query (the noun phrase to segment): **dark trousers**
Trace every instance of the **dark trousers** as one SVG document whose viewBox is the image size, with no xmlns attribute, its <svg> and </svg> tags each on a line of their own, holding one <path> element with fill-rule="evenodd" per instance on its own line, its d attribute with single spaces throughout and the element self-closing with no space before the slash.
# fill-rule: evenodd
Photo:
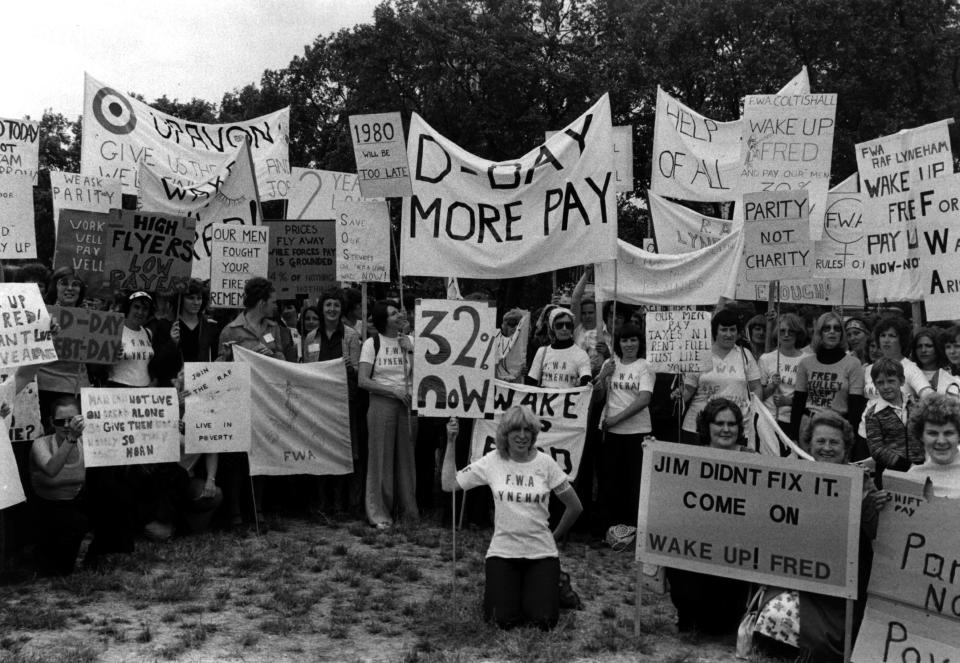
<svg viewBox="0 0 960 663">
<path fill-rule="evenodd" d="M 602 497 L 608 527 L 618 524 L 636 525 L 638 512 L 642 458 L 642 445 L 644 434 L 619 434 L 606 432 L 603 443 L 603 457 L 604 473 L 607 480 L 600 486 L 603 488 Z"/>
<path fill-rule="evenodd" d="M 82 498 L 79 496 L 70 500 L 49 500 L 37 497 L 33 503 L 34 514 L 39 532 L 38 551 L 38 560 L 41 572 L 47 574 L 66 575 L 72 572 L 81 542 L 88 529 L 88 520 L 86 516 Z"/>
<path fill-rule="evenodd" d="M 511 628 L 518 625 L 531 624 L 545 630 L 553 628 L 559 619 L 559 580 L 560 568 L 559 559 L 555 557 L 536 559 L 488 557 L 485 562 L 486 578 L 484 597 L 484 614 L 486 619 L 495 622 L 500 628 Z"/>
<path fill-rule="evenodd" d="M 735 634 L 749 599 L 749 585 L 744 581 L 671 568 L 667 568 L 666 572 L 670 587 L 671 598 L 678 614 L 678 630 L 683 631 L 695 630 L 712 635 Z"/>
<path fill-rule="evenodd" d="M 137 519 L 137 507 L 135 499 L 139 477 L 134 466 L 87 468 L 85 490 L 89 516 L 94 533 L 94 539 L 88 552 L 88 560 L 92 560 L 102 553 L 131 553 L 134 549 L 134 538 L 139 529 Z"/>
</svg>

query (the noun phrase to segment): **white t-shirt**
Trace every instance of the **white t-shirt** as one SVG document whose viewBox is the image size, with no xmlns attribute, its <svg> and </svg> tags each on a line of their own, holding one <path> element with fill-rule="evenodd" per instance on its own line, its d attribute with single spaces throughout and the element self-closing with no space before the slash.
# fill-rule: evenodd
<svg viewBox="0 0 960 663">
<path fill-rule="evenodd" d="M 610 377 L 606 408 L 607 417 L 621 413 L 643 392 L 653 393 L 655 375 L 644 358 L 639 358 L 628 364 L 623 364 L 620 358 L 614 356 L 606 362 L 613 362 L 614 371 Z M 645 407 L 641 411 L 609 428 L 609 432 L 620 434 L 640 434 L 652 432 L 652 428 L 649 407 Z"/>
<path fill-rule="evenodd" d="M 360 355 L 360 363 L 367 363 L 373 366 L 371 379 L 378 384 L 389 388 L 402 387 L 409 388 L 407 379 L 412 369 L 412 354 L 406 354 L 400 346 L 399 338 L 392 338 L 380 335 L 380 347 L 375 357 L 374 341 L 373 337 L 368 338 L 363 344 Z M 412 341 L 408 335 L 408 340 Z"/>
<path fill-rule="evenodd" d="M 713 367 L 709 372 L 697 374 L 687 374 L 684 379 L 684 384 L 694 387 L 695 391 L 683 421 L 683 430 L 689 432 L 697 432 L 697 417 L 709 401 L 715 398 L 722 397 L 733 400 L 740 408 L 745 420 L 745 428 L 750 428 L 749 418 L 750 408 L 750 392 L 746 383 L 761 379 L 760 371 L 751 354 L 739 346 L 735 346 L 722 358 L 711 352 Z"/>
<path fill-rule="evenodd" d="M 546 345 L 538 349 L 527 376 L 545 388 L 568 389 L 580 386 L 580 379 L 584 376 L 588 377 L 592 375 L 589 357 L 583 349 L 574 344 L 570 348 L 556 349 Z"/>
<path fill-rule="evenodd" d="M 490 486 L 495 508 L 494 531 L 486 556 L 493 557 L 537 559 L 559 556 L 548 522 L 549 493 L 569 479 L 549 454 L 539 451 L 530 462 L 521 463 L 502 458 L 496 448 L 475 462 L 458 472 L 456 476 L 458 485 L 464 490 L 483 485 Z"/>
<path fill-rule="evenodd" d="M 146 387 L 150 385 L 150 378 L 148 366 L 154 355 L 151 339 L 145 328 L 135 331 L 123 325 L 122 334 L 122 359 L 110 367 L 109 380 L 133 387 Z"/>
<path fill-rule="evenodd" d="M 952 463 L 944 465 L 933 462 L 928 458 L 926 462 L 920 465 L 913 465 L 908 469 L 908 473 L 922 474 L 928 476 L 932 482 L 933 496 L 956 499 L 960 498 L 960 455 Z"/>
<path fill-rule="evenodd" d="M 804 355 L 803 351 L 795 357 L 788 357 L 776 349 L 768 353 L 761 355 L 758 364 L 761 374 L 761 381 L 763 385 L 767 385 L 772 377 L 778 372 L 778 353 L 779 355 L 779 369 L 780 383 L 776 392 L 788 398 L 788 402 L 793 397 L 799 364 Z M 774 394 L 765 400 L 764 404 L 772 415 L 779 421 L 790 423 L 791 405 L 777 407 L 774 403 Z"/>
</svg>

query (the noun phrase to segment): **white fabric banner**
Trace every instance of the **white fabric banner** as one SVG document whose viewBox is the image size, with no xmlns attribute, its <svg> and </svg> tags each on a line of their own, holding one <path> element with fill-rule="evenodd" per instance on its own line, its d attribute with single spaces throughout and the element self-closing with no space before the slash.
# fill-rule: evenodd
<svg viewBox="0 0 960 663">
<path fill-rule="evenodd" d="M 341 359 L 303 364 L 292 363 L 264 356 L 234 345 L 235 360 L 249 363 L 251 372 L 251 397 L 252 439 L 249 462 L 251 476 L 307 474 L 314 475 L 342 475 L 353 471 L 352 447 L 350 435 L 346 367 Z"/>
<path fill-rule="evenodd" d="M 617 263 L 609 262 L 595 264 L 597 301 L 615 300 L 634 305 L 692 306 L 716 304 L 720 297 L 732 297 L 736 286 L 737 272 L 743 249 L 743 232 L 736 230 L 711 246 L 677 255 L 647 252 L 620 240 Z"/>
<path fill-rule="evenodd" d="M 915 301 L 922 298 L 921 275 L 916 220 L 920 203 L 915 193 L 920 183 L 953 173 L 953 160 L 948 129 L 949 120 L 945 120 L 855 145 L 863 204 L 863 224 L 866 237 L 868 295 L 872 302 L 907 300 Z"/>
<path fill-rule="evenodd" d="M 210 259 L 212 248 L 212 223 L 251 225 L 260 223 L 260 215 L 250 151 L 242 144 L 231 153 L 228 161 L 211 176 L 201 181 L 184 179 L 168 170 L 151 166 L 145 163 L 140 164 L 138 209 L 153 212 L 161 212 L 196 218 L 196 231 L 193 250 L 192 277 L 202 280 L 210 279 Z"/>
<path fill-rule="evenodd" d="M 18 466 L 13 452 L 11 443 L 5 426 L 0 426 L 0 510 L 4 509 L 22 502 L 26 501 L 18 470 Z"/>
<path fill-rule="evenodd" d="M 550 454 L 572 481 L 576 479 L 584 445 L 592 388 L 588 386 L 569 390 L 547 389 L 498 381 L 494 382 L 494 416 L 490 419 L 479 419 L 475 421 L 471 441 L 470 461 L 475 461 L 494 448 L 500 416 L 514 405 L 528 406 L 540 420 L 541 427 L 536 444 L 537 448 Z"/>
<path fill-rule="evenodd" d="M 916 220 L 919 238 L 921 285 L 927 321 L 946 321 L 960 318 L 960 275 L 957 268 L 960 264 L 960 224 L 957 219 L 960 208 L 960 175 L 953 174 L 918 185 Z"/>
<path fill-rule="evenodd" d="M 10 119 L 0 118 L 0 175 L 8 175 L 12 174 L 29 175 L 33 185 L 37 185 L 37 173 L 39 169 L 39 158 L 40 126 L 38 122 L 20 119 Z"/>
<path fill-rule="evenodd" d="M 613 180 L 614 164 L 609 95 L 604 95 L 594 106 L 567 127 L 530 152 L 514 160 L 494 162 L 472 155 L 433 130 L 417 113 L 412 116 L 408 151 L 413 181 L 413 196 L 403 200 L 401 274 L 409 275 L 476 278 L 517 277 L 616 258 L 617 220 Z"/>
<path fill-rule="evenodd" d="M 777 93 L 779 95 L 807 94 L 811 93 L 807 67 L 804 65 L 799 73 L 792 79 L 785 84 Z"/>
<path fill-rule="evenodd" d="M 55 224 L 59 224 L 60 209 L 67 209 L 103 213 L 107 213 L 111 209 L 119 209 L 123 206 L 120 182 L 105 177 L 84 175 L 62 171 L 49 171 Z"/>
<path fill-rule="evenodd" d="M 648 195 L 650 216 L 655 232 L 658 252 L 665 254 L 680 254 L 710 246 L 739 227 L 741 221 L 716 218 L 700 214 L 694 210 L 668 200 L 650 191 Z"/>
<path fill-rule="evenodd" d="M 288 195 L 290 173 L 288 140 L 290 107 L 243 122 L 223 124 L 206 124 L 186 121 L 161 112 L 85 74 L 83 130 L 81 153 L 81 173 L 119 179 L 126 194 L 138 195 L 138 163 L 172 172 L 195 181 L 206 180 L 229 162 L 237 148 L 249 137 L 262 201 L 280 199 Z"/>
<path fill-rule="evenodd" d="M 250 368 L 248 364 L 237 362 L 186 362 L 183 367 L 185 392 L 184 443 L 186 453 L 250 452 L 251 444 L 251 407 Z"/>
<path fill-rule="evenodd" d="M 751 394 L 752 411 L 756 416 L 756 433 L 758 444 L 758 451 L 762 454 L 782 457 L 781 447 L 789 451 L 788 457 L 794 457 L 806 460 L 815 460 L 812 456 L 801 448 L 783 432 L 778 423 L 764 404 L 755 394 Z"/>
<path fill-rule="evenodd" d="M 291 220 L 308 219 L 315 220 L 336 218 L 340 203 L 362 200 L 358 176 L 354 173 L 310 169 L 294 167 L 291 174 L 291 187 L 289 192 L 286 219 Z"/>
</svg>

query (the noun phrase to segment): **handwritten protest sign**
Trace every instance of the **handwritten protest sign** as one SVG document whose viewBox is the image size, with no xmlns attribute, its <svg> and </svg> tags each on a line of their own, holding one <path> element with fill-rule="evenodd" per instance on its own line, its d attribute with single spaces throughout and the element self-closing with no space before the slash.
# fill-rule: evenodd
<svg viewBox="0 0 960 663">
<path fill-rule="evenodd" d="M 36 248 L 35 221 L 33 199 L 33 175 L 20 173 L 0 174 L 0 260 L 13 259 L 37 258 Z"/>
<path fill-rule="evenodd" d="M 122 196 L 119 181 L 99 176 L 84 175 L 62 171 L 50 171 L 51 190 L 53 202 L 54 219 L 59 220 L 61 210 L 66 209 L 92 212 L 107 213 L 111 209 L 120 209 Z"/>
<path fill-rule="evenodd" d="M 960 213 L 960 175 L 951 175 L 920 183 L 917 187 L 916 223 L 918 232 L 922 293 L 927 321 L 953 320 L 960 317 L 960 279 L 957 270 L 960 259 L 960 223 L 957 218 Z"/>
<path fill-rule="evenodd" d="M 336 282 L 336 225 L 333 219 L 326 220 L 272 221 L 266 224 L 270 229 L 270 250 L 269 277 L 283 298 L 292 298 L 297 295 L 305 295 L 312 298 L 317 297 Z"/>
<path fill-rule="evenodd" d="M 4 509 L 25 501 L 26 499 L 19 475 L 17 462 L 5 426 L 0 426 L 0 510 Z"/>
<path fill-rule="evenodd" d="M 712 340 L 710 312 L 691 309 L 675 309 L 667 311 L 647 312 L 645 330 L 646 338 L 646 357 L 651 369 L 657 372 L 678 373 L 695 373 L 712 370 L 711 350 Z"/>
<path fill-rule="evenodd" d="M 420 416 L 432 416 L 476 418 L 482 417 L 493 409 L 492 386 L 494 378 L 496 357 L 492 355 L 493 335 L 496 331 L 496 308 L 493 303 L 457 300 L 426 299 L 417 301 L 414 324 L 416 341 L 414 345 L 413 376 L 414 407 Z"/>
<path fill-rule="evenodd" d="M 830 173 L 837 98 L 837 94 L 793 94 L 789 95 L 746 95 L 742 125 L 741 159 L 743 163 L 740 181 L 742 192 L 779 191 L 805 189 L 809 195 L 809 226 L 803 236 L 819 240 L 822 231 Z"/>
<path fill-rule="evenodd" d="M 93 364 L 113 364 L 122 349 L 122 335 L 124 318 L 122 314 L 83 308 L 48 306 L 48 311 L 52 319 L 57 320 L 61 330 L 53 339 L 59 360 Z"/>
<path fill-rule="evenodd" d="M 184 423 L 185 435 L 185 452 L 192 453 L 249 452 L 251 443 L 250 365 L 239 362 L 206 362 L 200 363 L 186 362 L 184 366 L 184 386 L 186 391 Z"/>
<path fill-rule="evenodd" d="M 108 220 L 105 239 L 104 272 L 105 280 L 111 290 L 134 290 L 157 291 L 174 290 L 186 286 L 191 276 L 191 265 L 195 228 L 195 219 L 173 216 L 161 213 L 118 210 Z"/>
<path fill-rule="evenodd" d="M 780 303 L 800 303 L 824 305 L 838 305 L 860 307 L 865 305 L 863 285 L 861 281 L 846 279 L 821 279 L 815 278 L 806 280 L 778 280 Z M 762 282 L 747 283 L 745 279 L 738 280 L 735 299 L 755 301 L 769 301 L 769 284 Z"/>
<path fill-rule="evenodd" d="M 860 468 L 656 442 L 644 444 L 637 540 L 637 560 L 666 566 L 853 599 L 857 591 L 857 560 L 863 475 Z"/>
<path fill-rule="evenodd" d="M 364 198 L 399 197 L 411 195 L 411 185 L 401 117 L 399 112 L 374 114 L 352 115 L 349 120 L 360 188 Z"/>
<path fill-rule="evenodd" d="M 179 404 L 176 390 L 172 388 L 123 388 L 103 389 L 85 388 L 81 390 L 82 415 L 85 421 L 83 436 L 85 466 L 92 467 L 146 464 L 180 461 Z"/>
<path fill-rule="evenodd" d="M 592 390 L 589 386 L 568 390 L 548 389 L 504 382 L 497 379 L 494 383 L 493 408 L 494 415 L 492 419 L 478 419 L 474 423 L 471 445 L 470 458 L 473 462 L 495 448 L 496 433 L 501 415 L 514 405 L 529 407 L 541 423 L 536 445 L 538 449 L 550 454 L 572 481 L 576 479 L 582 455 Z"/>
<path fill-rule="evenodd" d="M 341 203 L 362 200 L 358 175 L 351 173 L 294 167 L 291 174 L 291 187 L 288 198 L 287 219 L 296 220 L 303 219 L 334 218 Z"/>
<path fill-rule="evenodd" d="M 42 437 L 45 433 L 42 423 L 39 401 L 38 386 L 36 378 L 23 385 L 13 398 L 12 413 L 10 418 L 8 432 L 10 440 L 14 442 L 28 442 Z"/>
<path fill-rule="evenodd" d="M 247 280 L 255 276 L 266 277 L 268 272 L 269 256 L 269 240 L 270 228 L 263 226 L 241 226 L 230 224 L 212 224 L 212 249 L 210 263 L 210 308 L 242 308 L 245 284 Z"/>
<path fill-rule="evenodd" d="M 706 216 L 649 191 L 649 210 L 660 253 L 676 255 L 711 246 L 742 225 L 742 221 Z"/>
<path fill-rule="evenodd" d="M 39 155 L 40 127 L 39 123 L 27 120 L 0 118 L 0 176 L 9 175 L 30 175 L 32 185 L 37 185 L 37 174 L 39 167 Z"/>
<path fill-rule="evenodd" d="M 890 493 L 892 499 L 880 513 L 876 538 L 873 543 L 873 560 L 865 615 L 851 659 L 857 663 L 873 663 L 877 661 L 949 661 L 960 657 L 960 531 L 956 524 L 958 500 L 932 496 L 925 474 L 888 471 L 884 475 L 884 489 Z"/>
<path fill-rule="evenodd" d="M 496 162 L 474 156 L 432 129 L 418 114 L 413 115 L 410 131 L 410 162 L 413 167 L 413 195 L 403 200 L 401 274 L 426 276 L 488 278 L 493 270 L 502 278 L 518 277 L 590 262 L 610 261 L 616 258 L 616 212 L 613 173 L 612 133 L 609 96 L 604 95 L 597 103 L 558 134 L 520 158 Z"/>
<path fill-rule="evenodd" d="M 81 173 L 117 179 L 121 182 L 123 193 L 137 195 L 141 185 L 139 178 L 141 164 L 202 180 L 222 168 L 245 139 L 249 139 L 262 201 L 286 198 L 289 184 L 289 107 L 249 120 L 224 124 L 206 124 L 187 121 L 159 111 L 111 86 L 106 85 L 85 74 L 83 138 L 81 148 Z"/>
<path fill-rule="evenodd" d="M 0 288 L 0 355 L 0 368 L 29 365 L 53 361 L 57 359 L 50 329 L 50 318 L 36 283 L 1 283 Z"/>
<path fill-rule="evenodd" d="M 111 218 L 109 214 L 64 209 L 60 211 L 54 257 L 54 269 L 69 268 L 85 283 L 87 296 L 96 295 L 103 289 L 104 277 L 105 235 Z"/>
<path fill-rule="evenodd" d="M 866 236 L 868 274 L 866 283 L 871 301 L 896 300 L 918 300 L 922 297 L 916 216 L 919 211 L 916 189 L 923 182 L 952 173 L 953 161 L 947 121 L 941 121 L 855 145 L 863 198 L 863 225 Z"/>
<path fill-rule="evenodd" d="M 390 228 L 389 209 L 386 202 L 363 201 L 341 204 L 337 222 L 336 255 L 336 277 L 338 281 L 357 282 L 390 282 Z"/>
<path fill-rule="evenodd" d="M 744 260 L 746 281 L 769 281 L 773 280 L 807 278 L 811 276 L 813 263 L 813 246 L 810 240 L 808 227 L 809 201 L 805 190 L 790 191 L 775 191 L 744 194 L 743 201 L 745 237 Z"/>
<path fill-rule="evenodd" d="M 815 269 L 813 275 L 817 278 L 836 278 L 861 279 L 866 277 L 866 240 L 862 224 L 863 210 L 862 199 L 860 193 L 835 193 L 831 191 L 827 194 L 821 239 L 815 242 Z"/>
</svg>

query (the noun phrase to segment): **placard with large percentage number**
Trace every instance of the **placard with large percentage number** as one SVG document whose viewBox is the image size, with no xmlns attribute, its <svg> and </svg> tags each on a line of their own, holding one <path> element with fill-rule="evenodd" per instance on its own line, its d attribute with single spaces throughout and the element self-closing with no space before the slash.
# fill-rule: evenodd
<svg viewBox="0 0 960 663">
<path fill-rule="evenodd" d="M 495 358 L 492 354 L 492 342 L 496 327 L 496 306 L 491 302 L 452 300 L 417 300 L 415 326 L 413 406 L 421 416 L 480 418 L 493 408 L 493 382 L 495 375 Z"/>
</svg>

